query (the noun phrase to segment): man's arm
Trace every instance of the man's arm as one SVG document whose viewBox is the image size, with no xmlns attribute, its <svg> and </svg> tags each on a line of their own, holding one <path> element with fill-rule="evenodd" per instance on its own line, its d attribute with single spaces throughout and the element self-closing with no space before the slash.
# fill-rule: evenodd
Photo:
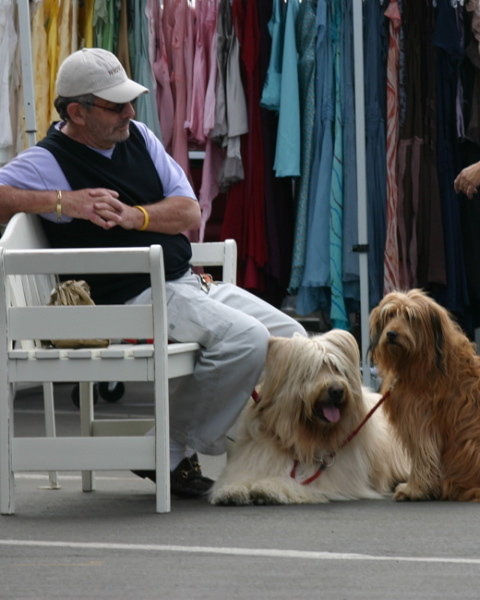
<svg viewBox="0 0 480 600">
<path fill-rule="evenodd" d="M 200 225 L 200 218 L 201 214 L 199 204 L 197 200 L 189 197 L 181 196 L 171 196 L 152 204 L 144 205 L 143 208 L 148 214 L 148 225 L 145 230 L 154 232 L 174 235 L 190 229 L 197 229 Z M 141 229 L 145 223 L 145 215 L 142 210 L 125 205 L 123 205 L 123 210 L 117 215 L 109 215 L 109 206 L 103 207 L 102 202 L 100 201 L 96 203 L 99 216 L 105 219 L 111 218 L 115 219 L 116 224 L 126 229 Z"/>
<path fill-rule="evenodd" d="M 15 214 L 19 212 L 39 213 L 44 213 L 55 212 L 56 202 L 56 192 L 52 191 L 30 191 L 4 185 L 0 185 L 0 223 L 6 223 Z"/>
<path fill-rule="evenodd" d="M 144 223 L 144 214 L 139 209 L 129 206 L 118 200 L 118 195 L 116 191 L 100 188 L 88 188 L 74 191 L 60 191 L 60 207 L 61 215 L 88 220 L 105 229 L 119 226 L 128 229 L 140 229 Z M 200 210 L 198 202 L 192 198 L 180 196 L 172 196 L 144 207 L 148 212 L 150 222 L 146 230 L 170 234 L 175 234 L 198 227 L 200 223 Z M 0 222 L 5 223 L 17 212 L 23 212 L 39 214 L 56 212 L 58 197 L 58 190 L 46 191 L 24 190 L 10 186 L 0 185 Z"/>
<path fill-rule="evenodd" d="M 75 191 L 49 190 L 27 190 L 5 185 L 0 185 L 0 222 L 5 223 L 16 213 L 21 212 L 39 214 L 56 212 L 61 216 L 76 218 L 87 219 L 99 226 L 107 229 L 117 224 L 118 217 L 124 206 L 118 199 L 118 195 L 115 191 L 101 188 L 85 189 Z M 96 205 L 100 202 L 103 209 L 101 215 L 98 211 Z"/>
</svg>

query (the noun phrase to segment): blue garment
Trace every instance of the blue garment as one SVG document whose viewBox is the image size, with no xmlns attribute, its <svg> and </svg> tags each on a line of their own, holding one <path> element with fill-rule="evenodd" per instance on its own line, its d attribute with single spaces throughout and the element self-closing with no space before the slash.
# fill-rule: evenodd
<svg viewBox="0 0 480 600">
<path fill-rule="evenodd" d="M 296 199 L 296 208 L 291 283 L 295 289 L 298 288 L 305 258 L 305 251 L 307 231 L 309 187 L 311 174 L 311 167 L 313 159 L 315 112 L 315 76 L 316 12 L 317 0 L 302 0 L 297 20 L 297 36 L 299 48 L 299 66 L 298 64 L 300 86 L 302 138 L 301 161 L 302 166 L 301 175 L 297 188 Z"/>
<path fill-rule="evenodd" d="M 290 287 L 292 293 L 298 290 L 296 311 L 300 314 L 307 314 L 319 308 L 326 310 L 329 302 L 327 286 L 329 278 L 329 208 L 325 199 L 329 197 L 332 149 L 333 145 L 332 134 L 333 109 L 332 96 L 333 77 L 330 42 L 328 37 L 329 13 L 327 0 L 317 0 L 317 19 L 315 107 L 314 145 L 308 204 L 307 234 L 304 264 L 298 263 L 293 265 Z"/>
<path fill-rule="evenodd" d="M 343 3 L 339 2 L 332 5 L 332 47 L 334 64 L 335 84 L 335 112 L 333 158 L 332 163 L 332 175 L 330 195 L 330 275 L 331 297 L 330 319 L 332 328 L 348 329 L 348 317 L 343 296 L 343 262 L 342 258 L 343 248 L 343 195 L 344 191 L 343 132 L 343 73 L 341 57 L 343 42 Z"/>
<path fill-rule="evenodd" d="M 315 145 L 310 184 L 305 262 L 300 286 L 298 290 L 296 311 L 300 314 L 308 314 L 316 310 L 329 310 L 330 304 L 329 284 L 330 280 L 329 233 L 330 212 L 329 201 L 330 194 L 333 152 L 334 89 L 332 48 L 330 38 L 331 0 L 318 0 L 317 9 L 316 78 L 316 117 L 314 133 Z M 293 276 L 300 274 L 293 271 L 291 285 L 295 283 Z"/>
<path fill-rule="evenodd" d="M 300 117 L 298 72 L 297 68 L 298 62 L 298 55 L 296 43 L 295 27 L 299 6 L 299 0 L 289 0 L 287 4 L 285 26 L 282 62 L 282 75 L 280 85 L 280 99 L 277 137 L 274 167 L 277 177 L 295 177 L 300 176 Z"/>
<path fill-rule="evenodd" d="M 284 38 L 285 18 L 285 2 L 282 0 L 273 0 L 272 13 L 268 24 L 268 28 L 271 39 L 271 47 L 269 63 L 261 96 L 260 105 L 264 108 L 271 110 L 279 110 L 280 104 L 280 91 L 282 72 L 282 59 Z"/>
</svg>

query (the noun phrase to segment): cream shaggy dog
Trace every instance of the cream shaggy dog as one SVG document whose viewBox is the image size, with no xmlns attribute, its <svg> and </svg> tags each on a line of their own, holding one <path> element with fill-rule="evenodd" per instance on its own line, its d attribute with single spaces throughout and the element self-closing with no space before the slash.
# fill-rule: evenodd
<svg viewBox="0 0 480 600">
<path fill-rule="evenodd" d="M 370 315 L 371 348 L 373 360 L 378 367 L 386 389 L 391 387 L 391 394 L 384 403 L 385 412 L 399 436 L 412 462 L 411 472 L 406 482 L 399 485 L 395 493 L 395 500 L 417 500 L 436 499 L 480 502 L 480 357 L 476 354 L 474 346 L 444 308 L 418 288 L 405 292 L 393 292 L 385 296 Z"/>
<path fill-rule="evenodd" d="M 361 387 L 359 350 L 355 338 L 344 330 L 333 330 L 315 337 L 271 338 L 264 376 L 257 401 L 251 399 L 241 415 L 235 439 L 224 470 L 212 489 L 210 499 L 213 504 L 231 505 L 320 503 L 329 501 L 367 498 L 376 499 L 388 494 L 399 481 L 404 481 L 408 471 L 408 464 L 404 454 L 389 428 L 380 406 L 348 443 L 346 438 L 353 433 L 381 396 Z"/>
</svg>

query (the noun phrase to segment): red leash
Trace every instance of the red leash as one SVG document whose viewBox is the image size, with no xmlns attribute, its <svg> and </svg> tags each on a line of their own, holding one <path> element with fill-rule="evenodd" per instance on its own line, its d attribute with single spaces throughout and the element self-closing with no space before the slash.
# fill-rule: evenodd
<svg viewBox="0 0 480 600">
<path fill-rule="evenodd" d="M 255 388 L 251 394 L 251 396 L 255 403 L 258 403 L 260 401 L 260 397 L 257 391 L 256 392 Z"/>
</svg>

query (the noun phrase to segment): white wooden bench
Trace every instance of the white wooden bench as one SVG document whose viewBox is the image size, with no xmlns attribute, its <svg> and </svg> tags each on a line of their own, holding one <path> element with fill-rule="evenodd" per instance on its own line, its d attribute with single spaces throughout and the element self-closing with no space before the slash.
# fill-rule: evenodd
<svg viewBox="0 0 480 600">
<path fill-rule="evenodd" d="M 155 470 L 157 479 L 156 512 L 170 511 L 168 404 L 168 379 L 192 373 L 198 347 L 196 343 L 168 344 L 166 318 L 165 285 L 161 247 L 119 249 L 49 249 L 38 217 L 21 213 L 11 219 L 0 241 L 0 513 L 11 514 L 15 511 L 14 475 L 16 471 L 51 471 L 52 488 L 56 486 L 55 472 L 63 470 L 83 470 L 83 490 L 92 490 L 92 470 L 113 469 Z M 151 275 L 153 300 L 151 305 L 136 305 L 56 307 L 46 305 L 57 273 L 123 273 L 145 272 Z M 154 390 L 154 419 L 94 419 L 93 381 L 152 381 Z M 15 386 L 24 383 L 43 384 L 46 432 L 45 437 L 17 437 L 14 433 L 14 404 Z M 81 436 L 56 437 L 53 382 L 80 382 Z M 236 246 L 233 240 L 193 245 L 193 265 L 223 267 L 223 280 L 234 282 L 236 270 Z M 39 340 L 48 339 L 93 338 L 91 337 L 153 339 L 153 344 L 114 344 L 102 349 L 61 350 L 42 347 Z M 145 431 L 155 425 L 155 436 L 144 436 Z"/>
</svg>

